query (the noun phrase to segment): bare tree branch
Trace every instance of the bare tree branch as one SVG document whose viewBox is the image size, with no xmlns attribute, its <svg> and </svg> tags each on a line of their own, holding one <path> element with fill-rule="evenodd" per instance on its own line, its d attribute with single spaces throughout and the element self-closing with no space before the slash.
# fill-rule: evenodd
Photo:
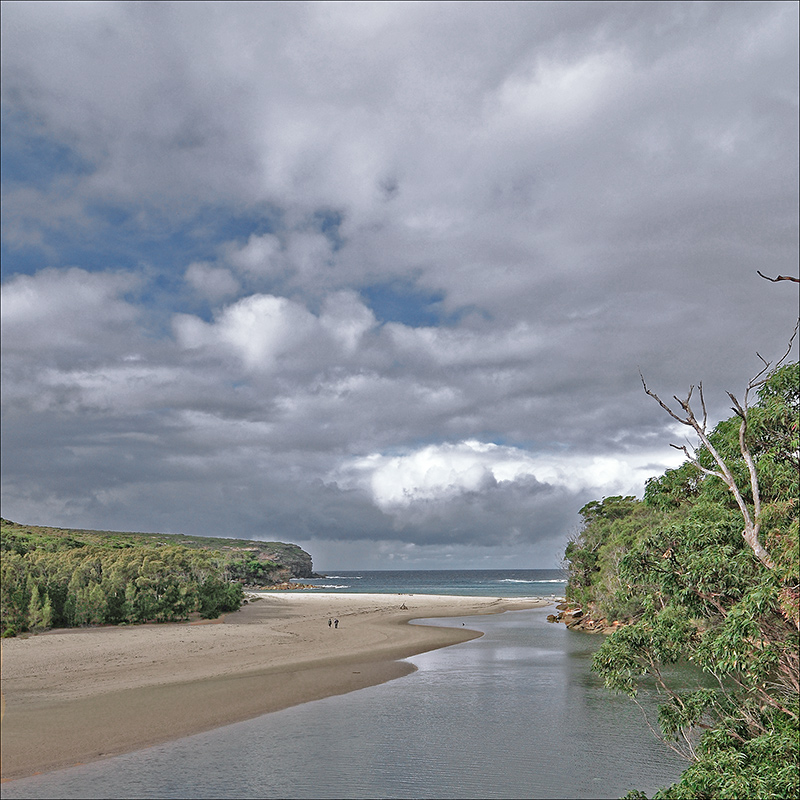
<svg viewBox="0 0 800 800">
<path fill-rule="evenodd" d="M 686 454 L 688 460 L 705 474 L 720 478 L 726 484 L 733 495 L 742 515 L 744 522 L 743 537 L 758 559 L 770 569 L 774 569 L 774 563 L 771 557 L 761 544 L 759 538 L 761 519 L 761 507 L 757 473 L 746 441 L 747 423 L 747 398 L 750 390 L 761 383 L 761 377 L 771 365 L 765 361 L 765 367 L 748 385 L 744 407 L 739 402 L 731 393 L 727 393 L 734 404 L 734 410 L 741 419 L 739 434 L 740 451 L 748 469 L 753 500 L 753 510 L 752 514 L 731 471 L 722 457 L 712 444 L 707 433 L 707 412 L 701 384 L 699 388 L 700 400 L 703 410 L 703 423 L 698 421 L 691 407 L 691 400 L 694 387 L 690 387 L 686 400 L 673 396 L 683 411 L 682 416 L 674 411 L 654 392 L 649 389 L 641 372 L 640 375 L 645 393 L 657 401 L 660 406 L 675 420 L 693 429 L 704 447 L 711 455 L 720 470 L 711 470 L 700 464 L 696 449 L 692 454 L 686 446 L 673 446 Z M 779 363 L 787 356 L 783 356 Z"/>
<path fill-rule="evenodd" d="M 670 445 L 686 454 L 687 460 L 705 474 L 721 479 L 729 488 L 740 510 L 744 523 L 743 537 L 758 559 L 770 569 L 774 569 L 774 562 L 759 540 L 762 512 L 758 476 L 754 461 L 747 442 L 749 401 L 751 392 L 763 386 L 769 378 L 770 372 L 783 364 L 791 352 L 800 329 L 799 319 L 790 338 L 786 351 L 774 364 L 757 354 L 764 367 L 748 382 L 742 404 L 731 392 L 727 393 L 733 405 L 732 409 L 740 420 L 738 440 L 740 453 L 747 468 L 752 499 L 752 512 L 731 470 L 712 444 L 707 433 L 707 409 L 704 398 L 702 383 L 699 384 L 699 396 L 702 409 L 702 423 L 697 419 L 691 405 L 695 386 L 691 386 L 685 400 L 673 396 L 683 413 L 676 412 L 648 387 L 640 370 L 639 373 L 645 393 L 654 399 L 667 414 L 676 421 L 693 429 L 701 444 L 712 457 L 718 469 L 710 469 L 702 465 L 699 460 L 697 447 Z"/>
<path fill-rule="evenodd" d="M 800 283 L 800 279 L 792 276 L 784 276 L 780 275 L 774 278 L 769 277 L 757 270 L 757 274 L 763 278 L 771 282 L 788 281 Z"/>
</svg>

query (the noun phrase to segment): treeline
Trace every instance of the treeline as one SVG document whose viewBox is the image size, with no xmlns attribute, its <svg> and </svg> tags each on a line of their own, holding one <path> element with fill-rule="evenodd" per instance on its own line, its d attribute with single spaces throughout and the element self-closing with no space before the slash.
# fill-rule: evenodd
<svg viewBox="0 0 800 800">
<path fill-rule="evenodd" d="M 287 570 L 280 564 L 238 551 L 228 553 L 185 546 L 153 543 L 134 544 L 119 537 L 110 538 L 106 544 L 81 539 L 81 532 L 68 532 L 52 529 L 26 528 L 3 520 L 0 542 L 0 631 L 4 637 L 27 631 L 86 625 L 184 621 L 194 614 L 210 619 L 239 608 L 243 599 L 243 586 L 270 583 L 277 576 L 286 580 Z"/>
<path fill-rule="evenodd" d="M 588 617 L 628 623 L 606 639 L 592 662 L 608 687 L 634 696 L 643 678 L 654 679 L 665 698 L 657 719 L 665 741 L 686 756 L 689 765 L 678 783 L 656 794 L 658 798 L 795 797 L 800 789 L 798 777 L 798 644 L 800 581 L 798 503 L 800 376 L 796 363 L 775 370 L 758 385 L 758 402 L 717 425 L 707 440 L 683 466 L 648 481 L 641 502 L 632 497 L 612 497 L 584 506 L 582 531 L 566 548 L 569 577 L 566 597 Z M 729 469 L 767 556 L 759 556 L 743 536 L 743 511 L 723 476 L 712 448 Z M 694 664 L 717 681 L 679 690 L 670 683 L 669 667 L 681 663 Z M 628 797 L 645 797 L 636 791 Z"/>
</svg>

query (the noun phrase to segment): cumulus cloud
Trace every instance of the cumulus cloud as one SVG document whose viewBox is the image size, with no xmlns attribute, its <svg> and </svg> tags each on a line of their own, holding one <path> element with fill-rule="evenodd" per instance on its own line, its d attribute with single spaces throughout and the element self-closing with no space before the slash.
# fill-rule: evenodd
<svg viewBox="0 0 800 800">
<path fill-rule="evenodd" d="M 244 245 L 238 247 L 234 246 L 230 248 L 227 259 L 234 267 L 241 271 L 258 275 L 267 275 L 273 271 L 273 266 L 278 260 L 281 249 L 279 238 L 271 234 L 258 235 L 252 234 Z"/>
<path fill-rule="evenodd" d="M 239 283 L 229 270 L 212 266 L 208 264 L 195 262 L 189 265 L 184 275 L 184 279 L 200 295 L 212 301 L 219 301 L 237 294 L 241 288 Z"/>
<path fill-rule="evenodd" d="M 183 350 L 216 353 L 221 359 L 227 353 L 237 358 L 251 371 L 272 371 L 282 359 L 288 372 L 301 372 L 339 365 L 357 350 L 363 336 L 376 325 L 374 315 L 353 293 L 339 292 L 327 296 L 318 315 L 313 314 L 303 305 L 283 297 L 258 294 L 250 295 L 220 309 L 210 323 L 194 315 L 176 314 L 172 324 L 177 342 Z"/>
<path fill-rule="evenodd" d="M 20 275 L 13 278 L 2 288 L 2 334 L 4 351 L 11 354 L 29 351 L 38 355 L 49 351 L 54 354 L 60 351 L 85 351 L 97 343 L 101 348 L 109 343 L 106 337 L 113 336 L 119 345 L 119 336 L 141 314 L 137 306 L 123 298 L 124 293 L 134 288 L 137 281 L 131 275 L 110 273 L 92 274 L 76 268 L 63 271 L 51 270 L 41 272 L 35 277 Z M 101 331 L 106 342 L 96 341 Z"/>
<path fill-rule="evenodd" d="M 226 348 L 236 355 L 250 368 L 270 368 L 279 356 L 284 355 L 296 345 L 310 338 L 314 319 L 308 312 L 285 298 L 263 295 L 253 295 L 225 308 L 213 323 L 205 323 L 201 319 L 187 315 L 177 315 L 174 321 L 174 327 L 179 344 L 186 349 Z"/>
<path fill-rule="evenodd" d="M 491 443 L 469 440 L 456 444 L 430 445 L 402 455 L 391 456 L 377 453 L 353 460 L 343 468 L 344 482 L 368 488 L 376 504 L 386 511 L 426 501 L 446 502 L 459 496 L 480 493 L 503 485 L 518 483 L 530 490 L 548 491 L 556 487 L 575 493 L 590 491 L 605 496 L 616 494 L 637 494 L 653 468 L 646 453 L 630 458 L 607 456 L 568 455 L 564 456 L 537 454 L 515 447 L 502 446 Z M 673 455 L 672 466 L 678 466 L 679 458 Z"/>
</svg>

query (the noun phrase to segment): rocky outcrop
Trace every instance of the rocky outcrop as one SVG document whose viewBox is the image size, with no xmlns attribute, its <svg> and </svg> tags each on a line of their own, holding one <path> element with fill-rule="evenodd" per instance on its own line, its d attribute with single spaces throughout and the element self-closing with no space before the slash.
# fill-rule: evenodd
<svg viewBox="0 0 800 800">
<path fill-rule="evenodd" d="M 618 621 L 609 621 L 604 618 L 596 618 L 579 607 L 568 603 L 561 603 L 556 606 L 557 614 L 549 614 L 546 621 L 554 623 L 564 623 L 568 629 L 591 633 L 600 633 L 611 634 L 623 624 Z"/>
<path fill-rule="evenodd" d="M 313 568 L 311 555 L 297 545 L 277 542 L 264 542 L 257 540 L 223 540 L 222 544 L 217 546 L 222 552 L 239 553 L 245 554 L 262 562 L 273 562 L 276 566 L 269 580 L 276 582 L 281 582 L 291 577 L 298 578 L 311 578 L 316 577 Z M 214 543 L 221 541 L 217 539 Z"/>
<path fill-rule="evenodd" d="M 313 570 L 312 557 L 298 546 L 290 544 L 282 544 L 279 548 L 273 547 L 269 557 L 285 567 L 291 572 L 292 577 L 299 578 L 312 578 L 316 576 Z"/>
</svg>

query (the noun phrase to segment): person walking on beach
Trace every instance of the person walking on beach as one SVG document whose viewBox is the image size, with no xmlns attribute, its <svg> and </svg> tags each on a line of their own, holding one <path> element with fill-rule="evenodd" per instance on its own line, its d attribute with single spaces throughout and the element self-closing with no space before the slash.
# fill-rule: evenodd
<svg viewBox="0 0 800 800">
<path fill-rule="evenodd" d="M 334 628 L 336 628 L 338 629 L 339 620 L 337 619 L 335 619 L 334 622 Z"/>
<path fill-rule="evenodd" d="M 332 625 L 332 621 L 330 617 L 328 620 L 328 626 L 331 627 Z"/>
</svg>

